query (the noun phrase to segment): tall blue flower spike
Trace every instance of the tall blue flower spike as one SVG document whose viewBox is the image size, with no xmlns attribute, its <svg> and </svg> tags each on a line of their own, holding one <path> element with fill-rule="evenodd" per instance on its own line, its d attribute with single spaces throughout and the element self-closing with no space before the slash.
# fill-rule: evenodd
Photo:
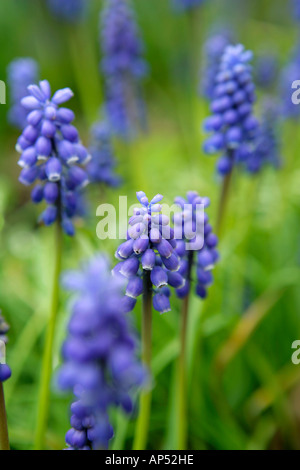
<svg viewBox="0 0 300 470">
<path fill-rule="evenodd" d="M 100 22 L 101 37 L 100 38 L 103 54 L 103 58 L 101 64 L 101 68 L 105 77 L 106 110 L 109 123 L 114 133 L 123 138 L 132 138 L 141 127 L 145 127 L 145 108 L 142 96 L 142 89 L 141 85 L 143 78 L 147 75 L 148 67 L 144 58 L 144 47 L 137 24 L 133 9 L 128 1 L 120 0 L 106 0 L 105 6 L 102 12 Z"/>
<path fill-rule="evenodd" d="M 210 100 L 213 99 L 215 86 L 215 78 L 218 73 L 221 59 L 223 55 L 225 49 L 232 41 L 232 34 L 227 28 L 223 28 L 210 34 L 204 44 L 203 49 L 204 60 L 203 65 L 201 68 L 201 78 L 200 82 L 199 91 L 203 96 Z"/>
<path fill-rule="evenodd" d="M 219 72 L 216 77 L 213 98 L 211 102 L 211 107 L 212 115 L 204 122 L 204 129 L 212 134 L 204 144 L 204 151 L 208 154 L 223 153 L 218 162 L 217 169 L 219 174 L 224 175 L 228 174 L 232 169 L 234 164 L 241 159 L 243 154 L 248 151 L 248 147 L 255 138 L 258 130 L 258 122 L 253 113 L 253 104 L 255 100 L 255 87 L 252 80 L 252 69 L 249 63 L 252 58 L 252 52 L 245 50 L 244 46 L 240 45 L 234 46 L 227 46 L 222 57 L 220 65 Z"/>
<path fill-rule="evenodd" d="M 212 270 L 219 259 L 219 254 L 217 250 L 218 240 L 217 236 L 213 232 L 212 227 L 209 222 L 209 218 L 205 210 L 210 205 L 210 200 L 206 197 L 200 197 L 196 191 L 189 191 L 186 198 L 180 197 L 175 198 L 175 204 L 180 207 L 180 211 L 174 215 L 174 223 L 180 230 L 180 240 L 176 239 L 177 245 L 175 250 L 180 259 L 180 267 L 178 272 L 186 281 L 183 287 L 174 285 L 177 294 L 179 298 L 184 298 L 189 294 L 191 287 L 191 282 L 195 279 L 196 289 L 196 294 L 203 299 L 207 296 L 207 289 L 213 282 Z M 204 212 L 199 211 L 202 207 Z M 191 248 L 187 250 L 187 245 Z"/>
<path fill-rule="evenodd" d="M 39 219 L 46 225 L 50 225 L 57 221 L 61 224 L 65 233 L 71 236 L 75 233 L 72 220 L 77 216 L 82 215 L 83 202 L 82 189 L 88 182 L 87 172 L 82 168 L 90 159 L 90 155 L 80 141 L 77 129 L 71 124 L 75 117 L 73 111 L 60 105 L 67 101 L 73 96 L 73 92 L 68 88 L 59 90 L 51 97 L 51 89 L 48 81 L 44 80 L 38 85 L 30 85 L 28 89 L 29 95 L 21 100 L 22 105 L 29 113 L 27 117 L 27 125 L 18 140 L 16 148 L 21 155 L 18 163 L 22 168 L 19 179 L 22 184 L 29 185 L 38 182 L 31 192 L 33 203 L 39 203 L 44 200 L 48 206 Z"/>
<path fill-rule="evenodd" d="M 116 252 L 116 256 L 120 261 L 115 267 L 113 271 L 115 275 L 120 275 L 127 278 L 128 282 L 126 291 L 127 305 L 129 311 L 133 309 L 137 299 L 143 292 L 143 276 L 145 271 L 150 273 L 151 286 L 154 293 L 153 300 L 153 308 L 162 314 L 170 310 L 170 290 L 168 286 L 174 286 L 171 280 L 176 274 L 177 282 L 177 287 L 182 287 L 185 282 L 183 277 L 177 272 L 180 265 L 180 260 L 175 250 L 176 246 L 176 242 L 174 238 L 174 231 L 169 225 L 169 218 L 165 215 L 161 214 L 162 207 L 160 203 L 163 198 L 159 193 L 149 202 L 144 192 L 138 191 L 137 196 L 141 206 L 134 209 L 134 214 L 129 220 L 129 225 L 127 241 L 121 244 Z"/>
<path fill-rule="evenodd" d="M 121 181 L 120 177 L 115 174 L 114 171 L 116 164 L 111 139 L 111 132 L 108 124 L 105 120 L 94 125 L 92 129 L 92 143 L 89 149 L 89 152 L 92 158 L 87 167 L 88 176 L 91 183 L 102 183 L 114 187 L 119 186 Z"/>
<path fill-rule="evenodd" d="M 90 0 L 47 0 L 47 5 L 49 10 L 54 16 L 63 21 L 72 23 L 77 22 L 83 19 L 87 13 L 88 5 Z"/>
<path fill-rule="evenodd" d="M 144 384 L 147 377 L 145 370 L 136 356 L 137 342 L 130 323 L 130 319 L 125 313 L 122 291 L 124 283 L 120 278 L 116 278 L 111 275 L 107 258 L 101 254 L 93 259 L 78 272 L 71 272 L 66 274 L 62 280 L 67 289 L 74 291 L 75 297 L 72 307 L 72 313 L 68 328 L 68 336 L 63 346 L 63 356 L 64 362 L 58 374 L 57 381 L 59 387 L 63 390 L 72 390 L 76 398 L 75 402 L 71 406 L 71 428 L 66 435 L 66 441 L 69 450 L 95 450 L 107 448 L 109 441 L 113 436 L 113 430 L 109 420 L 109 412 L 113 407 L 120 406 L 129 414 L 133 409 L 132 394 L 136 389 Z"/>
<path fill-rule="evenodd" d="M 5 363 L 3 363 L 4 359 L 2 356 L 3 352 L 3 346 L 4 344 L 4 348 L 8 340 L 7 338 L 7 334 L 9 330 L 9 325 L 5 322 L 0 310 L 0 342 L 3 344 L 0 344 L 0 382 L 3 382 L 7 380 L 11 377 L 11 370 L 9 366 Z"/>
<path fill-rule="evenodd" d="M 27 87 L 30 85 L 37 82 L 39 73 L 39 67 L 36 61 L 31 58 L 17 58 L 10 63 L 7 69 L 8 83 L 9 87 L 11 104 L 8 115 L 8 120 L 10 124 L 20 129 L 24 128 L 26 124 L 26 120 L 28 112 L 21 104 L 21 99 L 28 95 Z"/>
</svg>

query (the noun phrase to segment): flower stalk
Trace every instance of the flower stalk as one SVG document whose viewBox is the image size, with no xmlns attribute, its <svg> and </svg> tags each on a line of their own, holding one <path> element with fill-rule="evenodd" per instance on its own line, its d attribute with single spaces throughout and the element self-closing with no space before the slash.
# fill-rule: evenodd
<svg viewBox="0 0 300 470">
<path fill-rule="evenodd" d="M 3 388 L 3 384 L 4 383 L 0 382 L 0 450 L 10 450 L 9 439 L 8 433 L 7 418 L 5 404 L 4 392 Z"/>
</svg>

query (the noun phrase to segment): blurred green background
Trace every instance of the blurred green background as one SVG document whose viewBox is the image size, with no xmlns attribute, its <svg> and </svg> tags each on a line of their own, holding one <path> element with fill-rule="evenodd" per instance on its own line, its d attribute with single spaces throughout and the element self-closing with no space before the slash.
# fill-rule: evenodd
<svg viewBox="0 0 300 470">
<path fill-rule="evenodd" d="M 188 332 L 188 388 L 189 449 L 300 449 L 300 367 L 291 362 L 291 343 L 300 337 L 300 194 L 299 123 L 285 122 L 281 127 L 283 166 L 279 171 L 267 168 L 255 177 L 236 172 L 220 244 L 221 261 L 215 271 L 215 281 L 205 302 L 192 298 Z M 63 268 L 77 268 L 79 262 L 99 250 L 108 251 L 112 257 L 118 241 L 99 241 L 96 236 L 96 207 L 102 202 L 118 203 L 118 195 L 128 195 L 129 204 L 134 204 L 136 190 L 143 190 L 151 197 L 160 191 L 167 203 L 191 189 L 211 198 L 210 217 L 215 222 L 221 184 L 215 174 L 216 158 L 203 155 L 201 148 L 205 136 L 200 125 L 209 112 L 207 103 L 198 96 L 194 70 L 198 71 L 203 42 L 214 22 L 230 22 L 239 41 L 257 54 L 269 49 L 278 53 L 280 64 L 284 64 L 297 39 L 297 25 L 292 22 L 287 0 L 209 0 L 193 17 L 174 14 L 168 0 L 135 0 L 134 4 L 146 47 L 146 56 L 150 66 L 150 73 L 145 85 L 149 124 L 148 132 L 129 145 L 116 142 L 117 170 L 125 182 L 118 190 L 89 188 L 90 219 L 78 229 L 74 239 L 65 238 Z M 18 182 L 17 154 L 14 148 L 19 133 L 7 124 L 8 105 L 0 105 L 0 305 L 11 326 L 7 358 L 14 375 L 5 385 L 5 389 L 11 444 L 14 449 L 27 449 L 32 447 L 36 414 L 38 388 L 45 331 L 48 319 L 53 267 L 54 238 L 53 229 L 40 228 L 35 224 L 40 210 L 30 202 L 30 191 Z M 0 61 L 0 79 L 6 80 L 6 67 L 14 57 L 31 56 L 40 63 L 41 78 L 47 78 L 54 89 L 70 86 L 76 94 L 70 105 L 76 112 L 76 122 L 84 143 L 88 144 L 90 124 L 97 118 L 103 86 L 98 66 L 100 59 L 98 19 L 102 1 L 93 0 L 89 17 L 83 24 L 70 26 L 52 18 L 39 0 L 11 0 L 0 2 L 0 41 L 2 45 Z M 153 449 L 173 449 L 175 445 L 176 415 L 176 360 L 179 350 L 180 302 L 172 296 L 172 311 L 162 316 L 154 312 L 153 359 L 154 387 L 149 446 Z M 64 435 L 68 428 L 70 397 L 59 395 L 53 387 L 47 446 L 52 449 L 64 448 Z M 110 448 L 131 448 L 135 418 L 127 419 L 117 412 L 113 417 L 116 434 Z M 55 350 L 55 366 L 60 363 L 60 351 L 69 315 L 67 295 L 62 292 Z M 140 304 L 134 312 L 136 326 L 140 326 Z M 260 95 L 256 106 L 259 111 Z"/>
</svg>

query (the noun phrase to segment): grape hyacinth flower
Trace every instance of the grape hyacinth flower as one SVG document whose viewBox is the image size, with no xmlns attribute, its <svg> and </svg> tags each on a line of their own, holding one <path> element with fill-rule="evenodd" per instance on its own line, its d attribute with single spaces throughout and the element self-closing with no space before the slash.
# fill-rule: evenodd
<svg viewBox="0 0 300 470">
<path fill-rule="evenodd" d="M 17 58 L 10 63 L 7 69 L 8 82 L 10 93 L 11 106 L 8 115 L 8 120 L 10 124 L 20 129 L 24 128 L 26 124 L 26 119 L 28 112 L 20 103 L 21 99 L 28 95 L 27 88 L 29 85 L 38 81 L 39 67 L 36 61 L 31 58 Z"/>
<path fill-rule="evenodd" d="M 47 0 L 47 4 L 48 8 L 52 14 L 60 20 L 72 23 L 82 20 L 85 16 L 87 11 L 89 0 Z"/>
<path fill-rule="evenodd" d="M 129 138 L 134 136 L 139 128 L 144 127 L 145 119 L 145 113 L 144 104 L 142 96 L 141 83 L 142 79 L 146 76 L 148 69 L 146 62 L 143 57 L 144 53 L 144 46 L 141 39 L 133 9 L 127 1 L 121 0 L 107 0 L 101 16 L 101 40 L 103 55 L 101 66 L 105 78 L 106 110 L 109 123 L 114 133 L 124 138 Z"/>
<path fill-rule="evenodd" d="M 64 362 L 58 374 L 58 385 L 63 390 L 72 390 L 77 400 L 71 405 L 71 428 L 66 435 L 66 442 L 71 450 L 94 450 L 107 448 L 109 441 L 113 436 L 113 430 L 109 420 L 109 412 L 113 407 L 120 406 L 129 414 L 133 409 L 132 395 L 133 391 L 144 384 L 147 376 L 145 370 L 136 357 L 137 342 L 130 323 L 129 317 L 124 314 L 124 307 L 122 291 L 124 284 L 120 277 L 112 277 L 107 258 L 101 254 L 92 259 L 80 272 L 70 272 L 65 275 L 63 281 L 66 288 L 75 292 L 75 297 L 72 307 L 72 314 L 68 327 L 68 336 L 63 346 L 63 356 Z"/>
<path fill-rule="evenodd" d="M 191 10 L 201 5 L 206 1 L 204 0 L 173 0 L 173 4 L 175 11 L 182 12 Z"/>
<path fill-rule="evenodd" d="M 281 166 L 280 145 L 278 136 L 279 132 L 279 111 L 278 113 L 279 106 L 276 101 L 269 99 L 264 102 L 263 107 L 262 118 L 257 136 L 254 143 L 254 146 L 248 157 L 245 161 L 246 170 L 250 173 L 254 174 L 258 173 L 261 169 L 267 165 L 270 165 L 277 169 Z"/>
<path fill-rule="evenodd" d="M 154 293 L 153 302 L 154 309 L 161 313 L 170 312 L 170 290 L 168 286 L 174 287 L 174 278 L 176 277 L 176 286 L 181 288 L 184 284 L 184 279 L 178 272 L 180 261 L 175 251 L 176 245 L 174 238 L 174 231 L 169 225 L 169 218 L 165 215 L 161 214 L 162 207 L 160 202 L 163 198 L 161 194 L 156 195 L 150 202 L 143 191 L 138 191 L 137 197 L 142 207 L 138 207 L 134 209 L 134 214 L 129 221 L 128 237 L 127 241 L 121 244 L 116 253 L 116 257 L 121 261 L 114 267 L 114 274 L 123 276 L 128 279 L 126 294 L 129 309 L 133 308 L 137 299 L 144 291 L 143 279 L 147 277 L 150 284 L 150 289 Z"/>
<path fill-rule="evenodd" d="M 298 44 L 292 53 L 291 57 L 289 61 L 282 70 L 280 77 L 280 93 L 282 105 L 281 104 L 283 117 L 294 119 L 299 119 L 300 115 L 300 106 L 293 103 L 291 97 L 293 91 L 292 87 L 293 81 L 299 80 L 300 74 L 300 44 Z"/>
<path fill-rule="evenodd" d="M 120 177 L 114 174 L 114 167 L 117 165 L 114 157 L 109 126 L 105 120 L 94 125 L 92 129 L 92 144 L 89 149 L 89 152 L 92 158 L 90 162 L 87 166 L 87 171 L 89 179 L 91 183 L 103 183 L 109 186 L 115 187 L 120 184 Z"/>
<path fill-rule="evenodd" d="M 18 140 L 16 148 L 21 154 L 18 164 L 23 168 L 18 181 L 25 185 L 30 185 L 38 181 L 31 194 L 32 199 L 35 204 L 45 200 L 47 207 L 39 219 L 47 226 L 52 224 L 56 221 L 61 225 L 65 233 L 72 236 L 74 232 L 73 219 L 77 216 L 82 215 L 83 202 L 81 189 L 88 183 L 87 173 L 82 167 L 90 160 L 90 156 L 80 141 L 77 129 L 71 124 L 74 119 L 74 114 L 71 110 L 60 105 L 68 100 L 73 96 L 73 92 L 68 88 L 58 90 L 51 99 L 51 90 L 48 80 L 42 80 L 39 85 L 30 85 L 28 89 L 29 95 L 21 100 L 22 105 L 29 113 L 27 117 L 27 125 Z"/>
<path fill-rule="evenodd" d="M 201 67 L 201 79 L 199 89 L 200 93 L 209 100 L 213 99 L 215 87 L 215 79 L 218 73 L 219 68 L 221 59 L 225 49 L 232 41 L 231 34 L 227 29 L 225 29 L 215 32 L 208 37 L 204 45 L 203 50 L 204 60 L 203 67 Z"/>
<path fill-rule="evenodd" d="M 7 334 L 9 330 L 9 325 L 5 322 L 0 310 L 0 382 L 3 382 L 10 378 L 11 374 L 11 370 L 8 365 L 4 362 L 5 357 L 3 357 L 4 353 L 1 346 L 6 344 L 8 340 L 7 338 Z"/>
<path fill-rule="evenodd" d="M 218 162 L 217 169 L 219 174 L 223 176 L 231 173 L 234 163 L 238 161 L 256 136 L 258 125 L 258 121 L 253 115 L 253 104 L 255 100 L 255 87 L 252 80 L 252 69 L 249 63 L 252 57 L 252 52 L 245 50 L 244 46 L 240 45 L 227 46 L 222 57 L 215 85 L 214 93 L 211 105 L 212 116 L 206 119 L 204 126 L 205 130 L 213 134 L 205 141 L 204 148 L 205 153 L 210 154 L 222 152 L 223 154 Z"/>
<path fill-rule="evenodd" d="M 203 299 L 207 296 L 207 288 L 212 284 L 213 280 L 211 272 L 219 258 L 219 254 L 217 250 L 218 238 L 213 232 L 210 224 L 208 215 L 204 211 L 204 216 L 200 218 L 202 222 L 201 227 L 197 227 L 197 213 L 202 206 L 205 210 L 210 204 L 210 200 L 206 197 L 200 197 L 196 191 L 189 191 L 186 198 L 180 197 L 175 198 L 175 204 L 179 206 L 181 211 L 175 214 L 174 219 L 175 226 L 179 226 L 182 230 L 180 240 L 176 240 L 177 244 L 175 251 L 180 259 L 180 267 L 178 272 L 183 276 L 186 282 L 184 286 L 176 289 L 177 296 L 184 299 L 189 293 L 191 288 L 192 272 L 195 265 L 196 283 L 196 294 Z M 190 227 L 194 235 L 194 241 L 198 236 L 198 240 L 195 244 L 195 249 L 186 249 L 187 241 L 191 242 L 193 240 L 187 240 L 185 234 L 189 233 Z"/>
</svg>

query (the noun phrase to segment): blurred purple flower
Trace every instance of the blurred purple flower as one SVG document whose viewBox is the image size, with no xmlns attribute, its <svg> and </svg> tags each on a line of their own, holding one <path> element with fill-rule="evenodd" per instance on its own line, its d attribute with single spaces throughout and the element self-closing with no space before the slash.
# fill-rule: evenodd
<svg viewBox="0 0 300 470">
<path fill-rule="evenodd" d="M 21 129 L 26 125 L 26 119 L 28 112 L 20 103 L 21 99 L 28 94 L 27 88 L 28 86 L 37 82 L 39 73 L 39 67 L 36 61 L 31 58 L 17 58 L 10 63 L 7 69 L 8 81 L 11 105 L 8 115 L 8 121 L 14 126 Z"/>
<path fill-rule="evenodd" d="M 62 390 L 72 390 L 77 399 L 71 406 L 71 428 L 65 437 L 70 450 L 94 450 L 107 448 L 109 440 L 113 437 L 113 430 L 109 421 L 109 410 L 116 406 L 120 406 L 129 414 L 132 410 L 132 392 L 144 384 L 147 377 L 146 371 L 136 357 L 136 339 L 133 333 L 129 318 L 125 313 L 124 297 L 122 293 L 124 282 L 118 277 L 112 277 L 107 258 L 99 254 L 78 272 L 66 273 L 63 279 L 63 283 L 67 289 L 74 291 L 75 297 L 72 307 L 72 313 L 68 328 L 68 336 L 63 346 L 63 356 L 64 362 L 57 377 L 58 385 Z"/>
</svg>

